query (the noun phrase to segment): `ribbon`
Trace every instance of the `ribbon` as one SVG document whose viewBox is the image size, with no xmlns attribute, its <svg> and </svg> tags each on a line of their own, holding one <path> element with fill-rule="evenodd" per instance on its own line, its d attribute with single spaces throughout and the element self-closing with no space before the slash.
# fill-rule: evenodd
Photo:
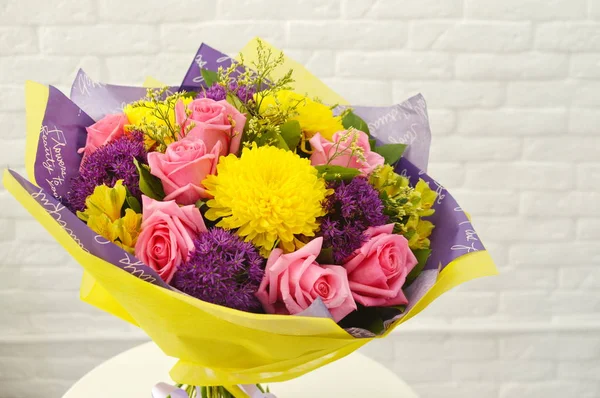
<svg viewBox="0 0 600 398">
<path fill-rule="evenodd" d="M 183 390 L 175 386 L 160 382 L 155 385 L 152 389 L 152 398 L 165 398 L 169 396 L 172 398 L 189 398 L 188 394 Z"/>
<path fill-rule="evenodd" d="M 189 398 L 188 394 L 184 390 L 172 385 L 161 382 L 155 385 L 152 390 L 152 398 L 166 398 L 170 396 L 172 398 Z M 250 385 L 238 385 L 239 388 L 251 398 L 277 398 L 273 393 L 264 393 L 255 385 L 248 384 Z M 201 397 L 200 388 L 196 386 L 196 397 Z"/>
</svg>

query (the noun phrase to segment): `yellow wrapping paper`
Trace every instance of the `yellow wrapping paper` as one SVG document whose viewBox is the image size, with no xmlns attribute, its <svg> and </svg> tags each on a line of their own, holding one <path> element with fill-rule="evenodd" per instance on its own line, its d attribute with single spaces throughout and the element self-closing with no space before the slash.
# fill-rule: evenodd
<svg viewBox="0 0 600 398">
<path fill-rule="evenodd" d="M 180 359 L 170 373 L 175 382 L 194 385 L 227 385 L 236 396 L 244 396 L 241 390 L 231 386 L 264 382 L 278 382 L 292 379 L 345 356 L 369 342 L 371 338 L 355 339 L 330 319 L 247 313 L 211 304 L 146 282 L 85 251 L 69 235 L 19 183 L 10 173 L 5 172 L 3 181 L 6 188 L 52 235 L 75 259 L 85 269 L 80 291 L 82 300 L 143 329 L 167 355 Z M 468 280 L 498 273 L 487 251 L 478 251 L 461 256 L 445 267 L 439 275 L 435 284 L 405 316 L 378 338 L 385 337 L 395 327 L 418 314 L 442 293 Z M 33 168 L 40 131 L 48 97 L 48 88 L 29 81 L 26 85 L 27 124 L 26 166 L 30 181 L 36 184 Z M 318 97 L 329 103 L 348 103 L 306 70 L 303 66 L 287 58 L 285 67 L 292 67 L 297 82 L 296 91 Z M 252 41 L 241 52 L 250 61 L 256 52 L 256 42 Z M 151 78 L 150 85 L 159 84 Z"/>
</svg>

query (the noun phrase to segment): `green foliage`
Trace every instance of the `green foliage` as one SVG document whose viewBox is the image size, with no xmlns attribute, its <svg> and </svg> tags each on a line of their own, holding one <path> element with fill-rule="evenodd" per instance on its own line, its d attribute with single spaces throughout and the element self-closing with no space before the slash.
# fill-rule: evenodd
<svg viewBox="0 0 600 398">
<path fill-rule="evenodd" d="M 134 157 L 134 163 L 136 167 L 139 174 L 140 185 L 139 186 L 142 193 L 147 196 L 153 199 L 158 200 L 164 200 L 165 194 L 162 185 L 159 179 L 151 174 L 148 166 L 144 164 L 140 164 Z"/>
<path fill-rule="evenodd" d="M 407 146 L 406 144 L 384 144 L 386 145 L 377 146 L 372 150 L 384 157 L 386 164 L 393 165 L 400 159 Z"/>
<path fill-rule="evenodd" d="M 321 165 L 319 166 L 315 166 L 320 176 L 327 181 L 348 181 L 360 174 L 360 170 L 353 168 L 349 168 L 341 166 L 331 165 Z"/>
<path fill-rule="evenodd" d="M 352 111 L 345 112 L 342 118 L 342 124 L 345 129 L 355 128 L 353 129 L 359 130 L 369 135 L 370 135 L 369 129 L 367 123 L 361 118 Z"/>
<path fill-rule="evenodd" d="M 218 82 L 219 77 L 217 72 L 202 68 L 201 71 L 201 76 L 202 76 L 207 87 L 209 88 L 214 84 Z"/>
<path fill-rule="evenodd" d="M 297 147 L 300 142 L 302 134 L 301 128 L 299 122 L 295 120 L 289 120 L 280 126 L 280 134 L 283 139 L 287 144 L 288 148 L 292 149 Z"/>
<path fill-rule="evenodd" d="M 376 147 L 376 139 L 372 138 L 369 138 L 369 142 L 371 151 L 375 151 L 374 150 Z"/>
<path fill-rule="evenodd" d="M 418 262 L 408 275 L 405 283 L 403 287 L 408 287 L 422 272 L 431 253 L 431 249 L 418 249 L 413 251 L 413 253 L 417 259 Z"/>
<path fill-rule="evenodd" d="M 142 208 L 140 202 L 133 196 L 128 192 L 126 197 L 125 204 L 125 208 L 129 208 L 131 209 L 136 213 L 141 214 L 142 212 Z"/>
<path fill-rule="evenodd" d="M 367 307 L 357 303 L 357 310 L 353 312 L 339 322 L 339 325 L 344 328 L 356 327 L 367 330 L 377 335 L 381 334 L 385 329 L 384 322 L 404 312 L 405 308 L 404 306 L 387 307 Z"/>
<path fill-rule="evenodd" d="M 333 248 L 331 247 L 326 247 L 328 248 L 323 248 L 320 253 L 316 260 L 319 264 L 333 264 L 335 263 L 333 255 Z"/>
</svg>

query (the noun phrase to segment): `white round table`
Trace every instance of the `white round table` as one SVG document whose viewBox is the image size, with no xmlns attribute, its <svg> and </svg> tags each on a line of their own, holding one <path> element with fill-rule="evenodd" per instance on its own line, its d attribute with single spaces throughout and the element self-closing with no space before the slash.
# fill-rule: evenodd
<svg viewBox="0 0 600 398">
<path fill-rule="evenodd" d="M 400 379 L 388 369 L 362 354 L 356 352 L 348 356 L 296 379 L 281 383 L 268 383 L 270 390 L 279 398 L 318 398 L 345 397 L 418 398 L 416 394 Z M 172 384 L 168 372 L 177 360 L 167 356 L 154 344 L 149 342 L 126 351 L 101 364 L 75 383 L 62 398 L 150 398 L 153 385 L 161 381 Z"/>
</svg>

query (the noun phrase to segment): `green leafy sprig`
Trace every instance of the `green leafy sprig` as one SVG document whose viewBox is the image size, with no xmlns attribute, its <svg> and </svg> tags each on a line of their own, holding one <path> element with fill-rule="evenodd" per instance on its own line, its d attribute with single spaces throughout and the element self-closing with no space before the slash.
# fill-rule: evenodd
<svg viewBox="0 0 600 398">
<path fill-rule="evenodd" d="M 149 114 L 156 120 L 149 120 L 145 116 L 139 124 L 129 125 L 127 129 L 140 131 L 148 138 L 147 142 L 152 143 L 153 149 L 160 152 L 164 152 L 169 144 L 178 140 L 185 136 L 190 129 L 194 127 L 194 123 L 186 123 L 192 111 L 186 107 L 186 119 L 182 124 L 178 124 L 175 120 L 175 108 L 177 103 L 185 98 L 194 97 L 196 94 L 184 91 L 174 93 L 170 93 L 168 87 L 163 87 L 158 89 L 148 88 L 146 96 L 140 100 L 133 102 L 128 105 L 131 108 L 144 108 L 150 110 Z M 186 125 L 186 129 L 182 129 L 182 125 Z"/>
</svg>

